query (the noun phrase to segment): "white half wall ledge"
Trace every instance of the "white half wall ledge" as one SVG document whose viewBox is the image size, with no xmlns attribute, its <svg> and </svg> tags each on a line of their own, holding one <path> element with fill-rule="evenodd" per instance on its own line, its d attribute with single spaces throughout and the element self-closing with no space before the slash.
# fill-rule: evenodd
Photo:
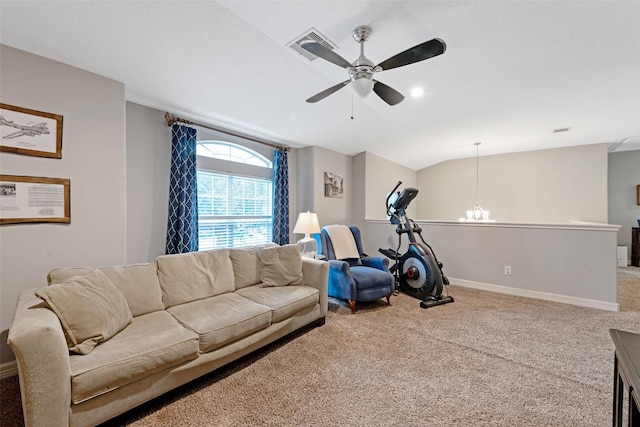
<svg viewBox="0 0 640 427">
<path fill-rule="evenodd" d="M 621 225 L 571 220 L 566 223 L 535 223 L 495 222 L 474 222 L 443 220 L 419 220 L 414 220 L 415 223 L 420 224 L 429 225 L 427 224 L 450 226 L 477 227 L 504 228 L 521 228 L 546 229 L 588 230 L 595 231 L 617 231 L 622 227 Z M 374 223 L 389 224 L 389 220 L 375 219 L 365 219 L 365 223 Z"/>
<path fill-rule="evenodd" d="M 453 278 L 449 277 L 450 284 L 468 288 L 510 295 L 573 305 L 615 312 L 620 311 L 619 304 L 614 303 L 583 298 L 551 293 L 530 290 L 485 283 Z"/>
</svg>

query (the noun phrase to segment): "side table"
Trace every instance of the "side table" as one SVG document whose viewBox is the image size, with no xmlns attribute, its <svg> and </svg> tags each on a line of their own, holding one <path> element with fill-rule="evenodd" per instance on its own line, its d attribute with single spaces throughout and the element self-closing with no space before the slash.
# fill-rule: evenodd
<svg viewBox="0 0 640 427">
<path fill-rule="evenodd" d="M 623 420 L 623 406 L 625 388 L 628 395 L 628 427 L 640 427 L 640 335 L 615 329 L 610 329 L 610 334 L 615 345 L 614 374 L 613 405 L 613 427 L 621 427 Z"/>
</svg>

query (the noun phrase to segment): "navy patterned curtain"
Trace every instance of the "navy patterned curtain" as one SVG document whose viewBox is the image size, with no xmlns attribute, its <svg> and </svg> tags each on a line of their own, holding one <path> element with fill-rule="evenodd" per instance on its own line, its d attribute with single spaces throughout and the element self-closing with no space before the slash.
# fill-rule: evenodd
<svg viewBox="0 0 640 427">
<path fill-rule="evenodd" d="M 195 128 L 175 123 L 172 127 L 172 140 L 170 186 L 169 191 L 169 208 L 166 247 L 166 254 L 172 254 L 197 251 L 198 247 L 197 173 L 196 160 L 196 138 L 197 132 Z"/>
<path fill-rule="evenodd" d="M 273 242 L 282 245 L 289 243 L 289 189 L 288 166 L 288 154 L 285 149 L 277 148 L 274 154 L 273 168 L 274 170 L 274 181 L 273 185 L 274 189 L 273 212 Z"/>
</svg>

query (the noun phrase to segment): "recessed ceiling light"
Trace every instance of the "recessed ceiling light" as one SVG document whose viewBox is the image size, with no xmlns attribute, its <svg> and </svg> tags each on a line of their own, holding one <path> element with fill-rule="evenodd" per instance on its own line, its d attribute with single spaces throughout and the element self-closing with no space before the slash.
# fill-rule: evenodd
<svg viewBox="0 0 640 427">
<path fill-rule="evenodd" d="M 423 96 L 424 92 L 424 89 L 422 88 L 415 88 L 411 90 L 411 96 L 415 98 L 417 98 Z"/>
</svg>

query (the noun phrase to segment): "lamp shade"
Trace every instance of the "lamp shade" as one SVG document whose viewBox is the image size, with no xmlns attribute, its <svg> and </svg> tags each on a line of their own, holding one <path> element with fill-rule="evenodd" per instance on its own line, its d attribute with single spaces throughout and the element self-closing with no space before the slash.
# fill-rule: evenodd
<svg viewBox="0 0 640 427">
<path fill-rule="evenodd" d="M 298 233 L 307 235 L 311 234 L 315 234 L 320 232 L 320 228 L 317 215 L 318 214 L 307 211 L 308 212 L 300 212 L 294 227 L 293 233 Z"/>
</svg>

